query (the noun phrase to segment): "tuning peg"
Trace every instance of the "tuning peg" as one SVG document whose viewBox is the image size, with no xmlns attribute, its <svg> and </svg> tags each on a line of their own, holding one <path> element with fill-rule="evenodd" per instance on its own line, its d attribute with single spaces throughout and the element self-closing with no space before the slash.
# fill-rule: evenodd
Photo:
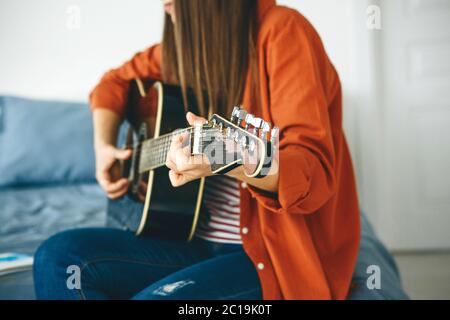
<svg viewBox="0 0 450 320">
<path fill-rule="evenodd" d="M 231 122 L 239 126 L 241 125 L 242 121 L 246 118 L 247 114 L 247 112 L 240 106 L 235 106 L 233 109 L 231 118 Z"/>
<path fill-rule="evenodd" d="M 265 139 L 267 138 L 267 134 L 271 131 L 271 123 L 265 122 L 264 120 L 263 126 L 262 126 L 260 134 L 260 138 Z"/>
<path fill-rule="evenodd" d="M 253 127 L 253 128 L 250 132 L 255 135 L 257 135 L 259 134 L 259 130 L 263 127 L 264 121 L 263 119 L 256 117 L 252 117 L 254 118 L 250 119 L 250 123 Z"/>
<path fill-rule="evenodd" d="M 252 125 L 257 129 L 262 129 L 264 124 L 265 123 L 263 119 L 255 117 L 253 120 L 253 121 Z"/>
<path fill-rule="evenodd" d="M 271 131 L 271 143 L 274 145 L 276 141 L 279 137 L 278 138 L 279 134 L 280 131 L 278 127 L 274 127 Z"/>
<path fill-rule="evenodd" d="M 245 118 L 246 120 L 247 113 L 244 109 L 241 109 L 238 114 L 238 119 L 237 124 L 239 127 Z"/>
<path fill-rule="evenodd" d="M 245 130 L 248 130 L 250 127 L 250 125 L 253 125 L 253 121 L 255 117 L 251 114 L 247 114 L 245 118 L 246 126 L 245 125 Z"/>
<path fill-rule="evenodd" d="M 239 114 L 242 108 L 240 107 L 242 106 L 235 106 L 233 109 L 231 117 L 231 122 L 236 124 L 239 118 Z"/>
</svg>

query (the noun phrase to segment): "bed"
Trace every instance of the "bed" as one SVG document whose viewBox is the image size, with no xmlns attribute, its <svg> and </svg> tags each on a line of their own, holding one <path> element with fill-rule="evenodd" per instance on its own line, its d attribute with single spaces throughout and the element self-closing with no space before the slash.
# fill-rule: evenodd
<svg viewBox="0 0 450 320">
<path fill-rule="evenodd" d="M 41 242 L 53 234 L 66 229 L 85 227 L 104 226 L 106 219 L 106 198 L 95 181 L 91 115 L 87 104 L 58 101 L 44 101 L 7 96 L 0 98 L 0 252 L 15 252 L 33 254 Z M 361 214 L 362 236 L 359 256 L 352 283 L 349 299 L 409 299 L 402 287 L 399 273 L 393 258 L 375 234 L 366 216 Z M 0 299 L 35 299 L 31 269 L 23 272 L 0 276 Z M 367 283 L 371 266 L 377 266 L 381 272 L 381 289 L 370 289 Z"/>
</svg>

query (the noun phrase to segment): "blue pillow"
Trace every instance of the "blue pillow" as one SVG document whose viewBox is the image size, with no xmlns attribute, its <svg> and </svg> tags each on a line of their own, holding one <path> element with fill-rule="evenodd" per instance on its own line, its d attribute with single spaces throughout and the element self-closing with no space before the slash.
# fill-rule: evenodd
<svg viewBox="0 0 450 320">
<path fill-rule="evenodd" d="M 42 101 L 26 99 L 15 97 L 0 97 L 0 187 L 48 184 L 63 184 L 95 181 L 95 166 L 92 136 L 93 132 L 91 112 L 86 104 L 49 101 Z"/>
</svg>

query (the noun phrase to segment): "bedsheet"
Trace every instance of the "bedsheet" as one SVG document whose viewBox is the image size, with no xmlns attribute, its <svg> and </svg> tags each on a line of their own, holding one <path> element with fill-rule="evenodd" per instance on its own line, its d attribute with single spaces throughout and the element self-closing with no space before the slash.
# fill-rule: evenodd
<svg viewBox="0 0 450 320">
<path fill-rule="evenodd" d="M 60 231 L 72 228 L 101 226 L 105 225 L 106 209 L 106 199 L 99 187 L 95 184 L 82 184 L 78 185 L 45 186 L 29 188 L 16 188 L 0 189 L 0 252 L 16 252 L 33 254 L 41 242 L 50 236 Z M 31 271 L 25 271 L 0 277 L 0 299 L 34 299 L 34 291 Z"/>
</svg>

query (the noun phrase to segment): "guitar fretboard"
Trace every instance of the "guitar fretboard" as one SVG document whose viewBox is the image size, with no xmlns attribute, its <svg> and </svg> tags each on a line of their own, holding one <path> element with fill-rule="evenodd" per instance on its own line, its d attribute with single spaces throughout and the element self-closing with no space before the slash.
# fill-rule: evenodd
<svg viewBox="0 0 450 320">
<path fill-rule="evenodd" d="M 188 129 L 179 130 L 173 133 L 163 135 L 159 137 L 142 142 L 137 148 L 141 148 L 140 152 L 139 167 L 139 173 L 143 173 L 147 171 L 156 169 L 165 165 L 168 152 L 171 146 L 172 138 L 176 135 L 187 132 L 191 132 L 192 128 L 186 128 Z"/>
</svg>

